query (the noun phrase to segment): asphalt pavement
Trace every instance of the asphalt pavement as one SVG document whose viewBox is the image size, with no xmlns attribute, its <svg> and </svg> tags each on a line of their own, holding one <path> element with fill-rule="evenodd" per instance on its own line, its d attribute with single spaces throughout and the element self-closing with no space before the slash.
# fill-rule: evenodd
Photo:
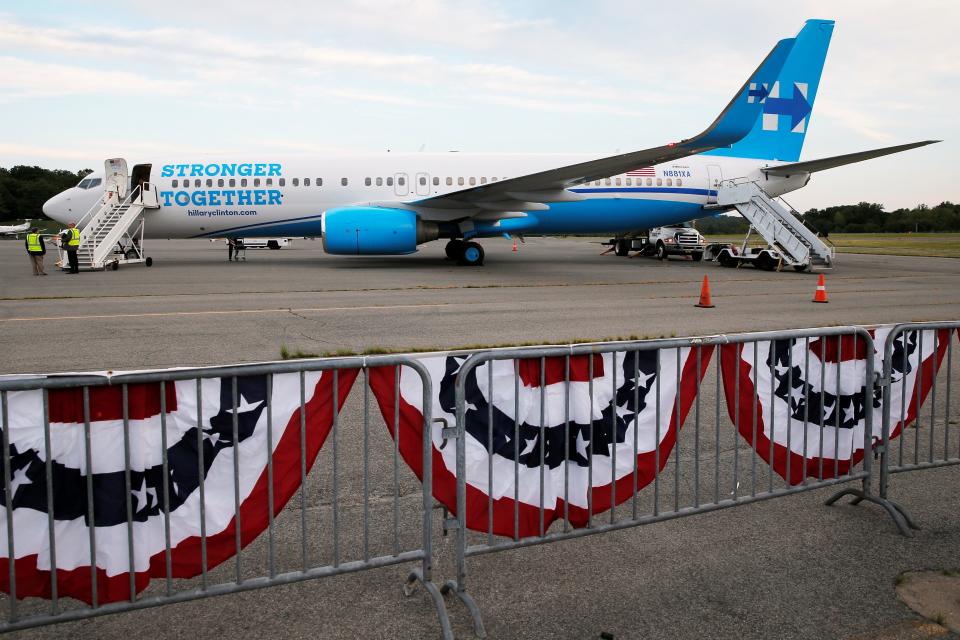
<svg viewBox="0 0 960 640">
<path fill-rule="evenodd" d="M 76 371 L 218 364 L 278 359 L 281 347 L 311 352 L 373 348 L 450 348 L 478 344 L 583 340 L 636 336 L 683 336 L 785 328 L 960 318 L 960 262 L 951 259 L 842 255 L 827 276 L 828 305 L 812 304 L 817 275 L 722 268 L 714 264 L 601 256 L 599 244 L 571 239 L 529 239 L 515 254 L 506 240 L 486 241 L 487 266 L 461 268 L 443 260 L 442 245 L 429 245 L 417 255 L 385 259 L 327 257 L 317 241 L 300 240 L 282 251 L 248 251 L 245 263 L 227 263 L 225 246 L 204 241 L 155 241 L 146 246 L 155 266 L 127 265 L 115 271 L 34 277 L 20 242 L 0 242 L 0 373 Z M 826 489 L 622 531 L 468 559 L 468 586 L 481 608 L 490 638 L 659 638 L 875 638 L 918 618 L 894 594 L 897 575 L 912 568 L 960 568 L 960 466 L 894 475 L 890 493 L 924 527 L 911 540 L 900 536 L 884 511 L 867 504 L 825 507 Z M 434 606 L 422 590 L 405 599 L 400 586 L 412 565 L 404 565 L 21 632 L 16 638 L 128 638 L 146 634 L 166 638 L 438 638 Z M 344 465 L 340 489 L 345 554 L 356 550 L 360 499 L 356 388 L 342 424 Z M 388 541 L 392 514 L 401 513 L 401 542 L 416 544 L 419 483 L 403 468 L 396 512 L 389 489 L 375 482 L 371 533 Z M 330 552 L 329 478 L 317 470 L 307 493 L 311 559 Z M 299 550 L 299 514 L 288 509 L 277 522 L 281 561 L 295 568 Z M 440 512 L 434 517 L 438 581 L 454 576 L 452 539 L 439 533 Z M 453 598 L 446 601 L 459 639 L 471 637 L 469 617 Z M 715 309 L 694 308 L 704 274 L 710 277 Z M 254 548 L 245 554 L 244 575 L 253 576 L 264 570 Z M 374 458 L 374 478 L 391 478 L 389 457 Z M 370 451 L 390 450 L 381 427 Z M 316 469 L 327 469 L 329 451 L 325 448 Z M 682 461 L 689 466 L 693 449 L 685 446 Z M 232 565 L 212 577 L 231 579 Z M 731 455 L 730 438 L 722 446 L 725 461 Z"/>
</svg>

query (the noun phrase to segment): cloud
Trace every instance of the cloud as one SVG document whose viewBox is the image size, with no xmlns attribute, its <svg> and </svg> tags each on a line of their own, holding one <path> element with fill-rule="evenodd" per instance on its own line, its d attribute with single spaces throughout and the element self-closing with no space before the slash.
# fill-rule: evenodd
<svg viewBox="0 0 960 640">
<path fill-rule="evenodd" d="M 13 99 L 101 93 L 120 89 L 125 94 L 153 95 L 165 95 L 187 92 L 191 86 L 190 82 L 156 80 L 143 75 L 124 71 L 104 70 L 78 66 L 34 61 L 11 57 L 0 57 L 0 99 L 8 101 Z"/>
</svg>

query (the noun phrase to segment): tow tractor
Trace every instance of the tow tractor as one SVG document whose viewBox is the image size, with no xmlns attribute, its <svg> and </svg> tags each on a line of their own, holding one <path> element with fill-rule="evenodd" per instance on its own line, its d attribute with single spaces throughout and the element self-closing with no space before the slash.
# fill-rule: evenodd
<svg viewBox="0 0 960 640">
<path fill-rule="evenodd" d="M 604 244 L 614 247 L 617 256 L 627 256 L 631 251 L 635 251 L 642 256 L 654 256 L 661 260 L 665 260 L 672 255 L 688 255 L 695 261 L 700 261 L 703 257 L 706 246 L 704 237 L 688 222 L 675 225 L 653 228 L 642 232 L 638 235 L 634 236 L 629 235 L 619 236 L 610 240 Z"/>
</svg>

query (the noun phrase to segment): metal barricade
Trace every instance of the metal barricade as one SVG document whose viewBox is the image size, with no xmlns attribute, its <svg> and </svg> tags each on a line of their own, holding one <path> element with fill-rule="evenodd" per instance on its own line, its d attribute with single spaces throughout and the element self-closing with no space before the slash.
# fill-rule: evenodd
<svg viewBox="0 0 960 640">
<path fill-rule="evenodd" d="M 894 509 L 890 511 L 903 535 L 913 536 L 911 529 L 920 528 L 903 507 L 889 499 L 890 475 L 910 471 L 928 469 L 960 464 L 960 429 L 951 429 L 951 397 L 954 391 L 954 336 L 960 332 L 960 321 L 896 324 L 885 338 L 882 378 L 883 400 L 881 464 L 879 496 Z"/>
<path fill-rule="evenodd" d="M 859 326 L 619 343 L 501 350 L 475 354 L 463 364 L 456 376 L 456 579 L 446 582 L 441 592 L 455 594 L 470 611 L 477 637 L 486 636 L 479 609 L 466 589 L 468 557 L 590 535 L 723 509 L 858 480 L 859 484 L 829 498 L 830 505 L 843 495 L 882 504 L 871 492 L 873 461 L 870 450 L 881 438 L 874 431 L 874 346 L 871 334 Z M 521 398 L 523 384 L 540 388 L 531 398 Z M 506 380 L 512 388 L 497 396 L 496 379 Z M 723 416 L 721 395 L 725 395 L 732 421 Z M 598 384 L 611 387 L 599 402 Z M 573 382 L 571 369 L 588 369 Z M 847 428 L 859 424 L 864 440 Z M 775 424 L 786 410 L 787 425 Z M 648 422 L 640 437 L 642 412 Z M 513 366 L 512 375 L 494 369 Z M 681 428 L 689 412 L 693 425 Z M 486 419 L 470 423 L 479 411 Z M 521 489 L 521 474 L 530 481 Z M 604 376 L 594 375 L 602 365 Z"/>
<path fill-rule="evenodd" d="M 413 562 L 420 564 L 404 585 L 408 596 L 419 582 L 432 597 L 444 638 L 453 639 L 442 596 L 432 581 L 433 512 L 430 434 L 432 383 L 420 362 L 405 356 L 376 356 L 102 375 L 71 375 L 0 379 L 0 410 L 2 418 L 4 526 L 0 527 L 0 545 L 8 559 L 0 574 L 7 592 L 2 632 Z M 400 371 L 420 380 L 423 396 L 423 482 L 399 463 Z M 395 407 L 379 406 L 385 428 L 376 429 L 371 409 L 371 375 L 394 388 Z M 363 389 L 349 393 L 358 377 Z"/>
</svg>

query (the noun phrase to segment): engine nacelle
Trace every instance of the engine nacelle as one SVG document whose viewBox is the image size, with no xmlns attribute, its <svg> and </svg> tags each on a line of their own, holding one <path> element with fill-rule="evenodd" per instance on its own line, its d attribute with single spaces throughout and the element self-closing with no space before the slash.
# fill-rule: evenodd
<svg viewBox="0 0 960 640">
<path fill-rule="evenodd" d="M 359 206 L 329 209 L 322 215 L 322 240 L 324 249 L 327 253 L 341 255 L 400 255 L 414 253 L 418 244 L 437 239 L 439 234 L 437 223 L 424 222 L 412 211 L 371 206 Z"/>
</svg>

